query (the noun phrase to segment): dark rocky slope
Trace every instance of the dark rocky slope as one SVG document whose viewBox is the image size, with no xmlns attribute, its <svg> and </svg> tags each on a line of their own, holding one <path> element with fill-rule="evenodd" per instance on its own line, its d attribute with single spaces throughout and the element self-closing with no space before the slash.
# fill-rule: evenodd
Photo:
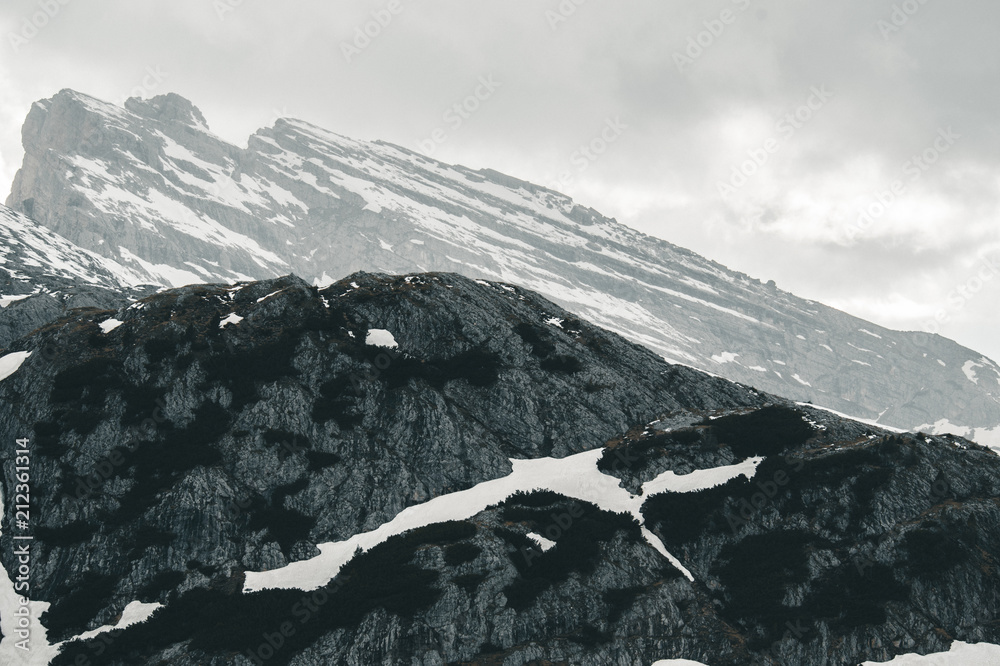
<svg viewBox="0 0 1000 666">
<path fill-rule="evenodd" d="M 1000 458 L 964 440 L 890 434 L 677 365 L 578 319 L 527 290 L 443 273 L 397 277 L 359 273 L 322 291 L 292 277 L 245 285 L 188 287 L 147 297 L 126 310 L 77 312 L 14 343 L 10 349 L 59 349 L 59 354 L 34 354 L 0 386 L 0 435 L 8 439 L 33 432 L 36 511 L 35 598 L 54 602 L 44 619 L 53 641 L 111 622 L 133 599 L 167 604 L 145 624 L 109 634 L 101 649 L 71 642 L 55 663 L 72 664 L 81 655 L 93 664 L 249 664 L 289 621 L 292 629 L 268 663 L 343 664 L 640 664 L 678 656 L 713 664 L 776 663 L 849 664 L 905 652 L 943 650 L 952 639 L 999 642 L 997 557 L 1000 553 Z M 518 496 L 462 521 L 429 526 L 398 536 L 352 560 L 322 592 L 322 603 L 295 589 L 242 593 L 244 572 L 271 569 L 315 555 L 317 543 L 342 540 L 385 523 L 404 508 L 510 473 L 510 458 L 562 457 L 606 446 L 600 467 L 633 491 L 665 470 L 686 473 L 763 457 L 756 474 L 705 491 L 653 495 L 641 508 L 647 525 L 694 575 L 691 583 L 645 540 L 635 519 L 551 492 Z M 388 329 L 398 344 L 396 352 L 364 343 L 371 329 Z M 550 534 L 557 544 L 543 553 L 526 533 Z M 11 570 L 9 523 L 5 523 L 1 558 Z M 106 334 L 99 325 L 113 317 L 123 323 Z"/>
</svg>

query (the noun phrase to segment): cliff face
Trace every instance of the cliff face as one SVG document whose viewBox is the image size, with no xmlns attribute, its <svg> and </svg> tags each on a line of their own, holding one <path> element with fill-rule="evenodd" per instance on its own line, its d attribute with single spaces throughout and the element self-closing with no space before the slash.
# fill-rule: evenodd
<svg viewBox="0 0 1000 666">
<path fill-rule="evenodd" d="M 190 286 L 153 295 L 116 310 L 76 312 L 15 342 L 8 352 L 34 352 L 0 386 L 0 438 L 31 438 L 34 553 L 31 598 L 52 603 L 42 617 L 50 642 L 69 640 L 54 663 L 287 664 L 505 663 L 642 664 L 676 656 L 713 664 L 778 663 L 850 664 L 906 652 L 943 650 L 951 640 L 1000 642 L 997 634 L 1000 458 L 964 440 L 890 433 L 680 366 L 594 326 L 523 288 L 446 274 L 388 275 L 359 273 L 321 290 L 293 277 L 229 286 Z M 86 630 L 114 623 L 132 602 L 163 604 L 146 623 L 74 642 Z M 13 572 L 13 506 L 6 502 L 0 561 Z M 1 447 L 0 461 L 11 464 L 14 448 Z M 12 479 L 4 478 L 3 497 L 13 497 Z"/>
<path fill-rule="evenodd" d="M 913 428 L 947 422 L 962 433 L 991 442 L 1000 429 L 1000 368 L 992 360 L 943 338 L 888 330 L 763 284 L 681 248 L 634 231 L 551 190 L 491 171 L 447 165 L 388 143 L 350 140 L 301 121 L 282 119 L 250 137 L 246 149 L 225 143 L 210 133 L 196 107 L 176 95 L 128 101 L 123 109 L 71 91 L 35 103 L 22 129 L 26 156 L 6 203 L 75 244 L 127 269 L 124 283 L 150 282 L 165 285 L 267 278 L 293 272 L 321 285 L 355 271 L 455 271 L 474 278 L 501 279 L 539 292 L 581 316 L 651 348 L 667 358 L 772 392 L 894 426 Z"/>
</svg>

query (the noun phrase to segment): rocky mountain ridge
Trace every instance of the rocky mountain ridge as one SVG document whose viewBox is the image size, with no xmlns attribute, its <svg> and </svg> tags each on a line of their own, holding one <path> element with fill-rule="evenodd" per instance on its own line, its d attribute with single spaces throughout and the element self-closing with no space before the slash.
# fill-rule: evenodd
<svg viewBox="0 0 1000 666">
<path fill-rule="evenodd" d="M 122 285 L 148 282 L 167 285 L 266 278 L 293 272 L 318 285 L 357 270 L 400 272 L 435 270 L 455 271 L 474 278 L 508 281 L 540 292 L 581 316 L 645 345 L 670 359 L 801 401 L 808 401 L 886 425 L 936 431 L 951 430 L 989 443 L 1000 435 L 1000 369 L 993 360 L 938 336 L 891 331 L 754 280 L 669 243 L 640 234 L 556 192 L 496 172 L 448 165 L 388 143 L 350 140 L 299 120 L 283 119 L 251 136 L 245 149 L 212 136 L 202 115 L 190 102 L 174 94 L 127 101 L 124 109 L 69 90 L 34 105 L 22 129 L 26 155 L 6 204 L 72 243 L 119 266 Z"/>
</svg>

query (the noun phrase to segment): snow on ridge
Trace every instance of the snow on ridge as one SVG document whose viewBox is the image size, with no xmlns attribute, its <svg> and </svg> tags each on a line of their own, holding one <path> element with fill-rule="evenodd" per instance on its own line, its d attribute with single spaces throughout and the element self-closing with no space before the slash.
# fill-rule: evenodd
<svg viewBox="0 0 1000 666">
<path fill-rule="evenodd" d="M 932 424 L 924 424 L 913 430 L 936 435 L 950 434 L 965 438 L 992 449 L 1000 455 L 1000 425 L 992 428 L 975 427 L 953 424 L 947 419 L 941 419 Z"/>
<path fill-rule="evenodd" d="M 819 405 L 806 402 L 796 402 L 795 404 L 800 406 L 824 411 L 846 419 L 858 422 L 892 432 L 897 433 L 907 433 L 907 430 L 894 427 L 878 423 L 876 420 L 863 418 L 849 415 L 830 408 Z"/>
</svg>

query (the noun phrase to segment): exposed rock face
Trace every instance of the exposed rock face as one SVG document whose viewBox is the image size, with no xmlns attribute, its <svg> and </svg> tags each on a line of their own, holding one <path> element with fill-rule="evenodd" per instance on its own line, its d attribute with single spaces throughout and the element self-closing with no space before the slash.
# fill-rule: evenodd
<svg viewBox="0 0 1000 666">
<path fill-rule="evenodd" d="M 290 272 L 324 283 L 357 270 L 407 271 L 446 270 L 481 278 L 506 280 L 540 292 L 567 308 L 675 360 L 766 390 L 890 425 L 912 428 L 943 421 L 976 429 L 976 437 L 1000 425 L 1000 368 L 992 361 L 945 338 L 888 330 L 763 284 L 676 246 L 635 232 L 555 192 L 493 171 L 450 166 L 387 143 L 350 140 L 300 121 L 283 119 L 251 136 L 246 149 L 227 144 L 208 132 L 202 115 L 190 102 L 173 94 L 127 102 L 123 109 L 68 90 L 34 105 L 22 130 L 26 154 L 7 204 L 75 243 L 132 270 L 139 280 L 169 285 L 274 276 Z"/>
<path fill-rule="evenodd" d="M 115 311 L 79 311 L 14 343 L 11 349 L 60 351 L 33 355 L 0 385 L 0 438 L 33 437 L 32 492 L 37 499 L 32 597 L 54 602 L 44 619 L 53 641 L 111 622 L 133 600 L 166 604 L 147 623 L 108 635 L 98 646 L 70 642 L 55 662 L 209 664 L 643 664 L 676 656 L 714 664 L 851 664 L 907 652 L 941 650 L 952 640 L 1000 642 L 997 555 L 1000 550 L 1000 457 L 965 440 L 888 433 L 661 360 L 657 355 L 579 319 L 529 291 L 500 283 L 479 283 L 453 274 L 355 275 L 321 290 L 293 277 L 243 285 L 186 287 L 154 295 Z M 332 581 L 310 594 L 289 588 L 242 593 L 245 572 L 275 569 L 318 554 L 317 545 L 375 529 L 408 508 L 508 475 L 514 459 L 561 458 L 604 447 L 597 469 L 635 492 L 667 471 L 688 474 L 757 459 L 756 471 L 700 492 L 649 492 L 638 514 L 618 514 L 553 491 L 519 495 L 458 521 L 434 524 L 391 538 L 349 562 Z M 637 515 L 694 576 L 691 581 L 643 536 Z M 9 572 L 13 566 L 9 506 L 0 545 L 0 559 Z M 556 544 L 543 551 L 530 533 L 550 537 Z M 8 466 L 15 450 L 0 446 L 0 462 Z"/>
</svg>

